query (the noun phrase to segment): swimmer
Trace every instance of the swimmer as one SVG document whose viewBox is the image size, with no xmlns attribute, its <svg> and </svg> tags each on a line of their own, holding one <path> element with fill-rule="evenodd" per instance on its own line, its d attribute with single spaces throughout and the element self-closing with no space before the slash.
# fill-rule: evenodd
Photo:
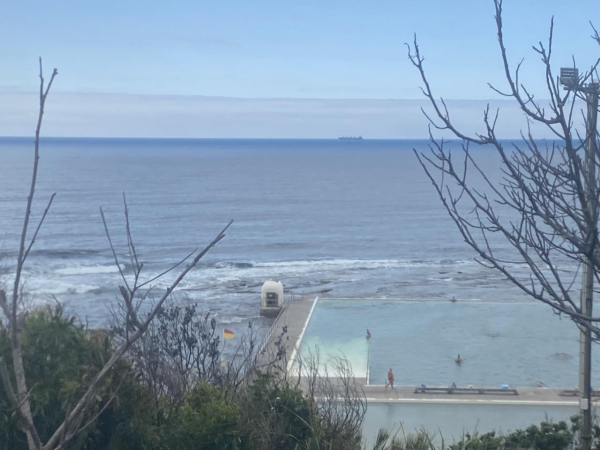
<svg viewBox="0 0 600 450">
<path fill-rule="evenodd" d="M 460 355 L 460 353 L 455 360 L 455 363 L 459 365 L 463 362 L 463 360 Z"/>
<path fill-rule="evenodd" d="M 457 300 L 454 295 L 450 301 L 453 303 L 457 302 Z"/>
</svg>

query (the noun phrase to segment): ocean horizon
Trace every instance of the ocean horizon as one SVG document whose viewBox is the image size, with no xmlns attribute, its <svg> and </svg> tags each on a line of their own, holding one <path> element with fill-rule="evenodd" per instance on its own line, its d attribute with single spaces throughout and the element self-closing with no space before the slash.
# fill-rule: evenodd
<svg viewBox="0 0 600 450">
<path fill-rule="evenodd" d="M 338 297 L 442 299 L 455 295 L 465 300 L 497 300 L 510 294 L 510 299 L 523 301 L 525 297 L 497 274 L 480 266 L 452 223 L 412 150 L 427 151 L 428 140 L 248 139 L 67 138 L 47 137 L 42 139 L 39 181 L 34 209 L 34 220 L 52 192 L 58 194 L 29 261 L 29 286 L 40 303 L 49 295 L 58 295 L 76 310 L 84 311 L 92 322 L 102 321 L 104 307 L 112 300 L 117 288 L 116 272 L 100 220 L 98 208 L 102 207 L 123 253 L 123 193 L 127 194 L 134 235 L 150 276 L 182 256 L 189 248 L 209 241 L 228 220 L 235 219 L 227 237 L 203 259 L 181 288 L 205 306 L 229 311 L 222 320 L 244 321 L 256 311 L 259 285 L 268 278 L 281 278 L 287 290 L 297 293 L 323 291 Z M 5 259 L 11 260 L 20 228 L 33 149 L 31 137 L 0 137 L 1 175 L 0 223 Z M 478 154 L 493 176 L 500 176 L 496 153 L 483 147 Z"/>
</svg>

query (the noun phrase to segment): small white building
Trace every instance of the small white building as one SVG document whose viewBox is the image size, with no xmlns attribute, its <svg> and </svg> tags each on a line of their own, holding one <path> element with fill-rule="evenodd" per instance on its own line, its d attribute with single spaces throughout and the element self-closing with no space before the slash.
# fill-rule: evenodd
<svg viewBox="0 0 600 450">
<path fill-rule="evenodd" d="M 261 303 L 260 314 L 269 317 L 273 317 L 278 315 L 284 303 L 284 297 L 283 284 L 279 281 L 273 281 L 271 280 L 264 283 L 261 289 Z"/>
</svg>

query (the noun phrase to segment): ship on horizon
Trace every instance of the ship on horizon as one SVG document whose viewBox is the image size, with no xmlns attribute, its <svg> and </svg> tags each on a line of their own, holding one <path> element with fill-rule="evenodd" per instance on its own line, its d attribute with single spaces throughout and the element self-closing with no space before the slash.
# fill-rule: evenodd
<svg viewBox="0 0 600 450">
<path fill-rule="evenodd" d="M 360 136 L 343 136 L 337 138 L 340 140 L 363 140 L 363 137 L 359 135 Z"/>
</svg>

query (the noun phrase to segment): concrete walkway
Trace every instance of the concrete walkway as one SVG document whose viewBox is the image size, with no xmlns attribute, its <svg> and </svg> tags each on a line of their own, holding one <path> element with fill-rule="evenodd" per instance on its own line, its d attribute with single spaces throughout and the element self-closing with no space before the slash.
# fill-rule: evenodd
<svg viewBox="0 0 600 450">
<path fill-rule="evenodd" d="M 286 360 L 291 361 L 295 356 L 296 352 L 299 347 L 304 331 L 307 326 L 316 302 L 318 298 L 308 298 L 306 299 L 289 301 L 278 319 L 272 334 L 268 340 L 265 349 L 267 354 L 271 354 L 277 351 L 277 347 L 276 343 L 284 328 L 287 330 L 285 335 L 283 344 L 286 351 Z"/>
<path fill-rule="evenodd" d="M 377 386 L 363 386 L 363 389 L 368 402 L 389 403 L 430 403 L 461 404 L 487 404 L 528 405 L 567 406 L 579 404 L 579 398 L 571 396 L 559 396 L 560 389 L 538 388 L 515 388 L 519 395 L 496 394 L 445 394 L 415 393 L 415 387 L 402 386 L 394 389 Z"/>
</svg>

